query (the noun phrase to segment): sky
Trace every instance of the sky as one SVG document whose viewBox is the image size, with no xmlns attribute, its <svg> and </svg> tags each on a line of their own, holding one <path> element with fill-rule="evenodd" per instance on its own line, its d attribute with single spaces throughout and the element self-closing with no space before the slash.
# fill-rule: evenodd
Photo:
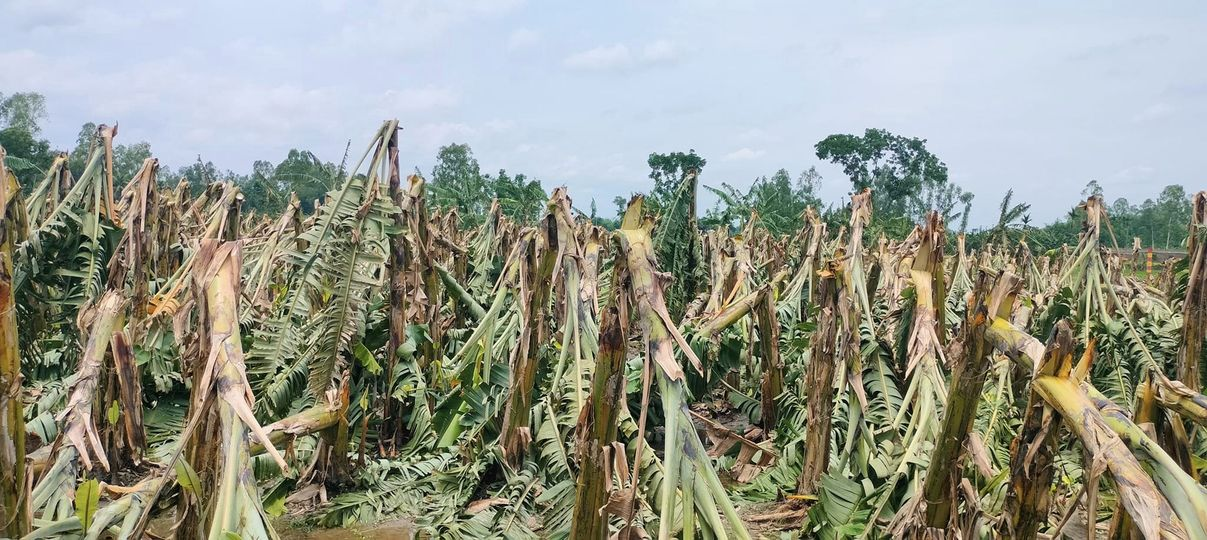
<svg viewBox="0 0 1207 540">
<path fill-rule="evenodd" d="M 603 215 L 612 212 L 611 198 L 648 189 L 648 153 L 695 150 L 708 160 L 700 181 L 743 187 L 784 167 L 795 175 L 813 165 L 822 173 L 822 200 L 839 204 L 851 188 L 840 169 L 817 159 L 812 146 L 831 133 L 861 133 L 870 126 L 928 140 L 927 147 L 948 164 L 951 180 L 976 194 L 971 224 L 991 225 L 1006 189 L 1031 206 L 1033 224 L 1059 219 L 1077 202 L 1087 181 L 1098 179 L 1110 201 L 1122 196 L 1137 204 L 1173 182 L 1201 190 L 1207 105 L 1207 6 L 1205 2 L 782 2 L 682 1 L 548 2 L 517 0 L 380 0 L 141 2 L 121 0 L 2 0 L 0 8 L 6 38 L 0 42 L 0 92 L 35 91 L 45 94 L 49 116 L 42 134 L 60 148 L 71 148 L 83 122 L 119 123 L 118 143 L 147 141 L 160 162 L 177 168 L 201 157 L 225 169 L 249 171 L 254 160 L 281 161 L 292 147 L 309 149 L 326 161 L 340 162 L 349 142 L 356 155 L 385 118 L 400 119 L 403 166 L 430 173 L 441 144 L 469 143 L 485 172 L 503 168 L 541 179 L 547 189 L 565 184 L 577 207 L 586 209 L 594 197 Z"/>
</svg>

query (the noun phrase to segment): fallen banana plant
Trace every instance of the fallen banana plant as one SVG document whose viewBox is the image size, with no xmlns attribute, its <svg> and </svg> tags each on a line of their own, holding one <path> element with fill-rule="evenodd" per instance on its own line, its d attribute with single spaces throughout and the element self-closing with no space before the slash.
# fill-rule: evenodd
<svg viewBox="0 0 1207 540">
<path fill-rule="evenodd" d="M 405 516 L 420 535 L 443 538 L 715 538 L 1056 537 L 1083 532 L 1086 537 L 1203 538 L 1207 505 L 1201 484 L 1207 404 L 1201 379 L 1205 325 L 1207 193 L 1193 197 L 1187 255 L 1150 278 L 1113 245 L 1108 209 L 1097 196 L 1082 203 L 1079 244 L 1038 253 L 1027 235 L 948 235 L 942 213 L 926 213 L 910 231 L 873 213 L 871 190 L 854 192 L 847 209 L 803 209 L 794 231 L 785 217 L 750 211 L 714 230 L 702 231 L 695 212 L 701 171 L 683 167 L 648 200 L 636 196 L 613 231 L 575 209 L 566 188 L 554 189 L 545 202 L 512 198 L 539 189 L 535 182 L 503 186 L 479 217 L 449 205 L 446 178 L 401 174 L 408 143 L 399 121 L 378 125 L 360 158 L 338 165 L 312 160 L 307 172 L 330 191 L 313 203 L 290 196 L 275 216 L 246 211 L 241 203 L 258 186 L 212 178 L 166 178 L 152 157 L 130 178 L 117 177 L 117 127 L 100 126 L 83 155 L 58 155 L 24 196 L 0 157 L 0 496 L 0 535 L 21 538 L 276 538 L 276 517 L 288 513 L 308 526 L 349 527 Z"/>
</svg>

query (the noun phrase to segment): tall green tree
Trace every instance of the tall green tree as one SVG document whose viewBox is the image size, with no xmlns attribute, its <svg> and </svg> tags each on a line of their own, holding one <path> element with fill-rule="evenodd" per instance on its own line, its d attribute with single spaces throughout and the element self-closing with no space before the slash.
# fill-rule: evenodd
<svg viewBox="0 0 1207 540">
<path fill-rule="evenodd" d="M 7 151 L 6 166 L 17 178 L 23 189 L 28 189 L 36 183 L 54 160 L 55 154 L 49 142 L 41 137 L 41 121 L 46 118 L 45 101 L 41 94 L 30 92 L 19 92 L 7 96 L 0 92 L 0 143 Z"/>
<path fill-rule="evenodd" d="M 962 192 L 959 197 L 960 204 L 962 204 L 962 210 L 959 215 L 960 221 L 959 231 L 961 234 L 967 231 L 968 222 L 971 211 L 972 201 L 974 198 L 974 194 L 970 192 Z"/>
<path fill-rule="evenodd" d="M 115 190 L 128 183 L 138 172 L 146 159 L 152 157 L 151 147 L 147 142 L 142 141 L 128 145 L 120 144 L 114 146 L 114 168 Z"/>
<path fill-rule="evenodd" d="M 190 188 L 191 193 L 195 196 L 199 194 L 211 183 L 227 177 L 212 161 L 203 161 L 199 154 L 195 162 L 186 166 L 173 171 L 168 171 L 173 174 L 173 184 L 180 179 L 186 180 Z"/>
<path fill-rule="evenodd" d="M 429 200 L 437 207 L 456 209 L 463 223 L 467 226 L 475 226 L 483 221 L 491 201 L 491 194 L 487 188 L 487 183 L 481 172 L 479 164 L 469 145 L 461 143 L 443 146 L 438 151 L 436 164 L 433 169 L 430 182 L 428 186 Z"/>
<path fill-rule="evenodd" d="M 275 188 L 268 193 L 277 203 L 283 205 L 290 192 L 296 193 L 300 200 L 302 211 L 308 214 L 313 212 L 315 201 L 322 200 L 327 192 L 335 188 L 339 182 L 337 168 L 334 164 L 322 162 L 315 154 L 307 150 L 291 149 L 284 160 L 273 169 L 272 181 L 264 185 Z"/>
<path fill-rule="evenodd" d="M 1155 199 L 1147 199 L 1137 207 L 1132 207 L 1127 220 L 1131 226 L 1120 234 L 1116 226 L 1117 236 L 1129 238 L 1133 236 L 1141 238 L 1143 244 L 1160 249 L 1178 249 L 1185 244 L 1188 232 L 1186 225 L 1190 221 L 1191 207 L 1190 195 L 1181 184 L 1166 185 Z M 1111 215 L 1112 223 L 1117 219 Z"/>
<path fill-rule="evenodd" d="M 706 160 L 697 154 L 693 148 L 686 152 L 652 153 L 648 156 L 647 163 L 650 169 L 649 178 L 654 181 L 654 186 L 646 198 L 646 205 L 648 210 L 653 213 L 662 213 L 671 203 L 680 187 L 683 180 L 689 172 L 702 173 Z"/>
<path fill-rule="evenodd" d="M 277 179 L 275 172 L 275 167 L 271 162 L 264 160 L 256 160 L 253 164 L 251 173 L 243 179 L 240 188 L 245 198 L 243 203 L 245 208 L 267 215 L 279 214 L 287 203 L 289 192 L 289 185 Z"/>
<path fill-rule="evenodd" d="M 431 181 L 428 185 L 429 200 L 437 207 L 457 209 L 462 225 L 469 227 L 480 225 L 489 210 L 492 200 L 498 200 L 503 214 L 518 223 L 532 224 L 545 212 L 548 195 L 538 180 L 529 178 L 523 173 L 511 174 L 501 168 L 496 175 L 482 174 L 479 164 L 468 144 L 450 144 L 439 149 Z"/>
<path fill-rule="evenodd" d="M 645 198 L 644 207 L 647 214 L 660 215 L 665 213 L 664 209 L 670 204 L 681 182 L 689 171 L 695 171 L 698 176 L 706 164 L 706 160 L 697 154 L 693 148 L 686 153 L 681 152 L 661 153 L 651 153 L 646 161 L 650 169 L 649 177 L 654 183 L 653 188 L 645 193 L 641 193 Z M 617 196 L 612 200 L 617 209 L 618 218 L 624 214 L 630 199 L 640 193 L 630 193 L 630 197 Z"/>
<path fill-rule="evenodd" d="M 694 171 L 697 176 L 704 171 L 704 167 L 707 163 L 706 159 L 699 156 L 694 149 L 689 149 L 687 153 L 679 152 L 662 153 L 654 152 L 645 160 L 649 167 L 649 179 L 654 180 L 654 187 L 646 198 L 646 205 L 654 203 L 653 211 L 660 211 L 666 207 L 674 197 L 683 179 L 689 173 Z"/>
<path fill-rule="evenodd" d="M 83 124 L 78 132 L 75 146 L 69 153 L 68 166 L 74 176 L 79 177 L 86 165 L 86 161 L 90 152 L 92 145 L 96 143 L 97 129 L 97 125 L 92 122 L 87 122 Z M 159 176 L 163 176 L 162 168 Z"/>
<path fill-rule="evenodd" d="M 1010 232 L 1017 229 L 1021 222 L 1029 222 L 1030 219 L 1028 213 L 1031 204 L 1021 203 L 1013 203 L 1014 194 L 1012 189 L 1009 189 L 999 204 L 999 216 L 997 222 L 990 232 L 989 240 L 993 242 L 1006 243 L 1010 241 Z"/>
<path fill-rule="evenodd" d="M 36 137 L 41 134 L 41 121 L 47 118 L 44 95 L 34 92 L 19 92 L 6 96 L 0 92 L 0 124 L 8 128 L 16 128 L 21 129 Z"/>
<path fill-rule="evenodd" d="M 652 202 L 650 210 L 659 217 L 653 234 L 654 248 L 660 269 L 675 277 L 666 288 L 666 303 L 671 316 L 678 320 L 683 314 L 688 303 L 694 299 L 705 279 L 706 265 L 703 260 L 701 240 L 696 208 L 700 173 L 706 161 L 692 150 L 685 154 L 679 151 L 669 154 L 650 154 L 648 161 L 651 170 L 650 177 L 656 183 L 647 200 Z"/>
<path fill-rule="evenodd" d="M 500 169 L 497 176 L 485 175 L 484 180 L 486 191 L 499 201 L 501 211 L 512 220 L 524 224 L 535 223 L 544 213 L 549 197 L 538 180 L 529 178 L 521 173 L 509 176 L 506 170 Z"/>
<path fill-rule="evenodd" d="M 956 211 L 961 205 L 970 206 L 971 196 L 949 181 L 947 165 L 927 149 L 925 139 L 900 136 L 886 130 L 869 128 L 862 135 L 842 134 L 830 135 L 815 145 L 816 157 L 840 165 L 852 183 L 852 193 L 872 187 L 874 214 L 878 220 L 903 220 L 911 224 L 920 220 L 929 209 L 937 209 L 946 221 L 960 216 Z"/>
</svg>

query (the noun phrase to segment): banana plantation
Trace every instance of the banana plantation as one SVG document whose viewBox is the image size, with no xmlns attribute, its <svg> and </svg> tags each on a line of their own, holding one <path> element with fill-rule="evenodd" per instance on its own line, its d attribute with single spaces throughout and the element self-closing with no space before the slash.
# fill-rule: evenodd
<svg viewBox="0 0 1207 540">
<path fill-rule="evenodd" d="M 791 235 L 772 235 L 753 214 L 739 231 L 700 229 L 696 219 L 698 175 L 685 173 L 671 202 L 653 216 L 639 195 L 631 200 L 616 231 L 595 226 L 556 188 L 535 226 L 516 224 L 495 206 L 469 230 L 457 213 L 428 206 L 423 177 L 401 173 L 398 121 L 382 124 L 339 184 L 307 216 L 296 197 L 279 216 L 242 211 L 239 187 L 218 181 L 197 195 L 146 160 L 133 178 L 113 178 L 113 128 L 98 127 L 82 174 L 75 178 L 62 155 L 35 186 L 22 186 L 0 166 L 0 536 L 15 538 L 278 538 L 296 528 L 353 528 L 403 518 L 420 538 L 1138 538 L 1207 539 L 1207 397 L 1201 393 L 1207 314 L 1207 192 L 1196 194 L 1185 256 L 1150 269 L 1119 251 L 1100 197 L 1083 201 L 1080 243 L 1038 253 L 1021 240 L 971 251 L 931 212 L 904 238 L 870 238 L 871 192 L 852 194 L 847 225 L 834 230 L 807 208 Z"/>
</svg>

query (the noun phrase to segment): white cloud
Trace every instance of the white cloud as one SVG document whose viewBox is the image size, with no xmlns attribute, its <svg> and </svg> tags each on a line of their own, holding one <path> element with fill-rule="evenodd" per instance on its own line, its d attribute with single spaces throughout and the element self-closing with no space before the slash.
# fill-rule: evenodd
<svg viewBox="0 0 1207 540">
<path fill-rule="evenodd" d="M 413 126 L 404 126 L 406 138 L 425 152 L 431 152 L 445 145 L 455 143 L 468 143 L 473 145 L 485 140 L 505 134 L 513 129 L 513 122 L 500 119 L 492 119 L 479 124 L 469 124 L 461 122 L 431 122 L 423 123 Z"/>
<path fill-rule="evenodd" d="M 766 152 L 760 149 L 757 150 L 746 147 L 740 149 L 725 155 L 723 159 L 727 161 L 752 160 L 762 157 Z"/>
<path fill-rule="evenodd" d="M 776 137 L 764 130 L 759 128 L 751 128 L 737 134 L 737 139 L 741 141 L 752 141 L 756 142 L 775 141 L 779 139 Z"/>
<path fill-rule="evenodd" d="M 291 147 L 316 146 L 325 142 L 322 134 L 360 133 L 362 127 L 381 120 L 379 111 L 350 103 L 373 103 L 375 96 L 357 87 L 320 86 L 271 80 L 256 80 L 201 70 L 185 58 L 165 56 L 150 62 L 128 64 L 121 67 L 90 63 L 81 58 L 65 57 L 57 59 L 28 51 L 0 52 L 0 64 L 13 68 L 0 71 L 0 88 L 35 89 L 44 92 L 52 112 L 46 127 L 54 145 L 69 148 L 81 123 L 88 121 L 120 124 L 119 144 L 147 140 L 163 163 L 175 166 L 193 161 L 199 153 L 227 168 L 246 166 L 229 158 L 243 148 L 256 147 L 257 157 L 272 156 Z M 75 85 L 56 84 L 63 72 L 70 72 Z M 72 105 L 67 116 L 55 112 L 66 103 Z M 174 77 L 163 77 L 162 73 L 174 73 Z"/>
<path fill-rule="evenodd" d="M 680 49 L 673 43 L 666 40 L 658 40 L 648 44 L 643 48 L 641 58 L 644 63 L 652 64 L 665 63 L 670 63 L 676 61 L 680 55 Z"/>
<path fill-rule="evenodd" d="M 368 3 L 376 16 L 356 18 L 336 27 L 327 40 L 317 42 L 316 50 L 329 53 L 354 54 L 380 54 L 384 51 L 395 55 L 427 50 L 448 45 L 451 30 L 481 19 L 488 19 L 505 14 L 521 6 L 524 0 L 380 0 Z"/>
<path fill-rule="evenodd" d="M 1162 119 L 1171 115 L 1174 111 L 1173 107 L 1165 103 L 1156 103 L 1146 108 L 1133 116 L 1133 122 L 1138 123 L 1148 122 Z"/>
<path fill-rule="evenodd" d="M 512 32 L 509 36 L 507 42 L 507 49 L 513 51 L 527 48 L 539 43 L 541 37 L 539 33 L 527 28 L 521 28 Z"/>
<path fill-rule="evenodd" d="M 614 71 L 672 63 L 678 60 L 682 54 L 680 48 L 669 40 L 657 40 L 640 47 L 631 47 L 623 43 L 618 43 L 608 46 L 601 46 L 573 54 L 566 58 L 563 63 L 567 68 L 594 71 Z"/>
<path fill-rule="evenodd" d="M 4 87 L 8 91 L 40 91 L 53 83 L 54 79 L 54 71 L 47 63 L 51 61 L 48 57 L 28 49 L 21 49 L 8 51 L 0 51 L 0 65 L 6 66 L 0 72 L 0 87 Z"/>
<path fill-rule="evenodd" d="M 1128 182 L 1151 178 L 1156 169 L 1147 165 L 1133 165 L 1120 170 L 1112 174 L 1111 181 Z"/>
<path fill-rule="evenodd" d="M 414 127 L 407 127 L 405 131 L 407 138 L 425 150 L 431 150 L 450 143 L 462 143 L 469 139 L 478 135 L 480 130 L 464 123 L 456 122 L 432 122 L 418 125 Z"/>
<path fill-rule="evenodd" d="M 455 92 L 447 88 L 441 88 L 429 85 L 424 87 L 400 90 L 388 90 L 382 94 L 381 100 L 388 113 L 395 112 L 413 112 L 452 107 L 458 103 L 458 97 Z"/>
<path fill-rule="evenodd" d="M 583 169 L 583 160 L 576 155 L 569 155 L 552 164 L 548 169 L 554 181 L 559 182 L 581 176 Z"/>
<path fill-rule="evenodd" d="M 494 118 L 484 122 L 482 125 L 482 129 L 485 133 L 494 134 L 499 134 L 508 132 L 513 130 L 515 126 L 514 122 L 504 119 Z"/>
<path fill-rule="evenodd" d="M 183 13 L 180 8 L 170 5 L 153 4 L 126 9 L 115 6 L 110 2 L 93 2 L 86 0 L 6 0 L 0 7 L 0 16 L 9 28 L 17 28 L 29 33 L 65 33 L 80 31 L 109 35 L 116 35 L 136 30 L 143 31 L 149 26 L 178 21 Z"/>
<path fill-rule="evenodd" d="M 618 43 L 610 46 L 601 46 L 585 51 L 573 54 L 566 58 L 564 62 L 565 66 L 573 69 L 592 70 L 602 71 L 629 67 L 632 63 L 632 57 L 629 49 L 626 45 Z"/>
</svg>

